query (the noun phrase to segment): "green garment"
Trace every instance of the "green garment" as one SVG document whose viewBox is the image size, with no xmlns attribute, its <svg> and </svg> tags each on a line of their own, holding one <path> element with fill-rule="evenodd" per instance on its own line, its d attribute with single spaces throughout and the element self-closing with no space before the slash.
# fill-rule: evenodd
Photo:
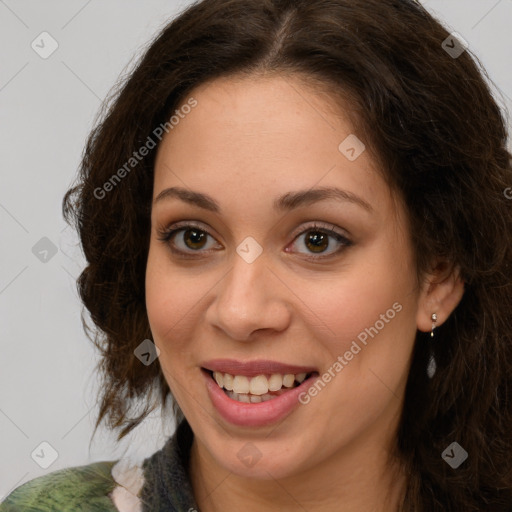
<svg viewBox="0 0 512 512">
<path fill-rule="evenodd" d="M 103 461 L 83 466 L 62 469 L 39 477 L 25 483 L 14 490 L 0 505 L 0 512 L 119 512 L 108 495 L 117 485 L 112 476 L 111 470 L 117 461 Z"/>
<path fill-rule="evenodd" d="M 98 462 L 87 465 L 62 469 L 39 477 L 27 482 L 14 490 L 0 505 L 0 512 L 119 512 L 108 495 L 118 486 L 112 474 L 112 468 L 119 460 Z M 187 421 L 183 420 L 177 427 L 175 432 L 160 450 L 144 460 L 143 465 L 135 464 L 143 474 L 136 477 L 142 485 L 139 491 L 140 505 L 144 512 L 187 512 L 199 510 L 194 498 L 192 487 L 188 472 L 193 433 Z M 116 468 L 123 474 L 124 469 Z"/>
</svg>

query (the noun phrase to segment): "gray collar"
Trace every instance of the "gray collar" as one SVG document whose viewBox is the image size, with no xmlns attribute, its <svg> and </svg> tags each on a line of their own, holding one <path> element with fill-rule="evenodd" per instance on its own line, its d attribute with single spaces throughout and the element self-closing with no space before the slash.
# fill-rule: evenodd
<svg viewBox="0 0 512 512">
<path fill-rule="evenodd" d="M 190 451 L 193 439 L 193 433 L 185 418 L 178 426 L 175 432 L 160 450 L 143 461 L 144 484 L 140 492 L 143 512 L 188 512 L 192 510 L 199 511 L 193 495 L 192 486 L 188 474 Z"/>
</svg>

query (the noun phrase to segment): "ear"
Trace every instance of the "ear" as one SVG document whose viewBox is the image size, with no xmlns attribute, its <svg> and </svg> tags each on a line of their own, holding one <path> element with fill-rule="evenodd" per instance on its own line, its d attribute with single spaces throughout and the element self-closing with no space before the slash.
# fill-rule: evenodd
<svg viewBox="0 0 512 512">
<path fill-rule="evenodd" d="M 449 265 L 443 262 L 436 265 L 435 269 L 431 273 L 426 276 L 421 290 L 418 304 L 417 321 L 417 327 L 420 331 L 429 332 L 432 326 L 432 314 L 436 313 L 437 317 L 436 326 L 441 326 L 455 309 L 462 298 L 464 291 L 464 283 L 460 276 L 460 270 Z"/>
</svg>

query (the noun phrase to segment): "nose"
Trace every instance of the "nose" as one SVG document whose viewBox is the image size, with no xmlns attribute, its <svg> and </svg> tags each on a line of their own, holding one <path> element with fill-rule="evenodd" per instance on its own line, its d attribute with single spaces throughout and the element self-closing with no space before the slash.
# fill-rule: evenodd
<svg viewBox="0 0 512 512">
<path fill-rule="evenodd" d="M 232 267 L 215 288 L 216 295 L 206 313 L 206 319 L 209 324 L 221 330 L 232 339 L 242 341 L 250 341 L 254 339 L 253 332 L 261 330 L 282 331 L 286 329 L 289 324 L 291 316 L 291 309 L 286 296 L 291 293 L 288 289 L 269 267 L 265 258 L 261 256 L 250 264 L 236 254 Z"/>
</svg>

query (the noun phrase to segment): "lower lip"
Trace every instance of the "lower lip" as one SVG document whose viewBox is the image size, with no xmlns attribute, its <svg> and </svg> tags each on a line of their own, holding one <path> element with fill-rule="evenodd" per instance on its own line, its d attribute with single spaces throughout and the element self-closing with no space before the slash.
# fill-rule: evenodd
<svg viewBox="0 0 512 512">
<path fill-rule="evenodd" d="M 314 376 L 307 379 L 298 386 L 289 390 L 270 400 L 258 403 L 245 403 L 229 398 L 213 379 L 207 371 L 200 370 L 206 380 L 206 384 L 210 398 L 213 404 L 222 417 L 227 421 L 237 426 L 254 427 L 266 426 L 277 422 L 283 419 L 290 414 L 299 403 L 299 395 L 311 387 Z"/>
</svg>

